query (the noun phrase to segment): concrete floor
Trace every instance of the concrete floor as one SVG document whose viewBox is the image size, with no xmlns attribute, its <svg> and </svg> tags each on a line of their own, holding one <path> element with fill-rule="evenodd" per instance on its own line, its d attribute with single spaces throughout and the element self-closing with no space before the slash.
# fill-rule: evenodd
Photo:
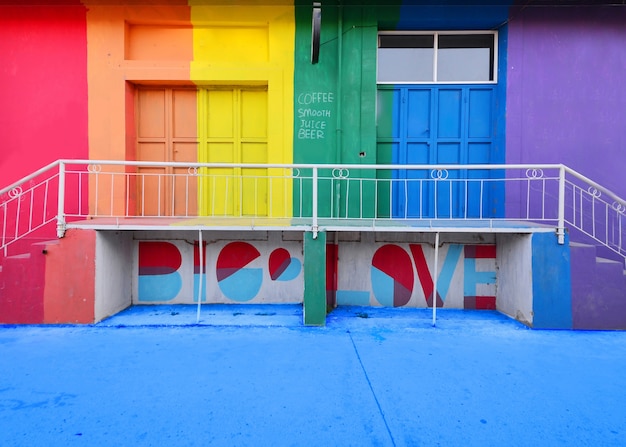
<svg viewBox="0 0 626 447">
<path fill-rule="evenodd" d="M 0 326 L 0 446 L 353 446 L 626 446 L 626 332 L 531 331 L 497 312 L 439 310 L 436 328 L 431 325 L 431 310 L 405 309 L 339 308 L 330 314 L 325 328 L 303 327 L 301 305 L 203 306 L 198 325 L 195 306 L 136 306 L 94 326 Z"/>
</svg>

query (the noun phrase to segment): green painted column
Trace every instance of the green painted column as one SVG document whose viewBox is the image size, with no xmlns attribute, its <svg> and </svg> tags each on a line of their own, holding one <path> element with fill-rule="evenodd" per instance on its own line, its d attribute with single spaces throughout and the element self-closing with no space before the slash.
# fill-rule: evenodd
<svg viewBox="0 0 626 447">
<path fill-rule="evenodd" d="M 304 325 L 324 326 L 326 321 L 326 232 L 318 232 L 315 239 L 312 232 L 306 232 L 304 235 L 304 301 L 303 305 L 304 321 Z"/>
</svg>

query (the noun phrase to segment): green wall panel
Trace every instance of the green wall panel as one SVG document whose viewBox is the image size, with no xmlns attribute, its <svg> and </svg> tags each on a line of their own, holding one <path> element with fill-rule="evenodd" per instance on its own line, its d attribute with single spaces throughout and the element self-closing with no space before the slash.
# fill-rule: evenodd
<svg viewBox="0 0 626 447">
<path fill-rule="evenodd" d="M 294 90 L 295 121 L 294 126 L 294 163 L 351 164 L 377 164 L 376 143 L 376 58 L 378 23 L 382 18 L 380 12 L 391 21 L 397 19 L 398 7 L 365 7 L 361 1 L 358 6 L 323 4 L 319 62 L 311 64 L 311 3 L 296 2 L 296 44 Z M 320 216 L 374 217 L 374 182 L 363 184 L 342 180 L 332 180 L 332 170 L 319 172 L 329 179 L 318 186 L 320 199 L 318 205 Z M 312 205 L 302 198 L 310 197 L 310 181 L 295 181 L 294 205 L 295 214 L 310 216 Z M 349 177 L 374 177 L 376 172 L 352 170 Z M 300 195 L 299 186 L 304 185 Z M 302 172 L 303 177 L 311 173 Z"/>
</svg>

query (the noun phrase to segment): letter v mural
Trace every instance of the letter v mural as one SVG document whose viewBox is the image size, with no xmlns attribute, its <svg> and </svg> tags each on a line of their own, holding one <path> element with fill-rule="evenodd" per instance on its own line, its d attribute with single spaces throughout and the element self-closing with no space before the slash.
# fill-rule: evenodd
<svg viewBox="0 0 626 447">
<path fill-rule="evenodd" d="M 338 305 L 371 305 L 391 307 L 432 307 L 435 295 L 437 307 L 483 309 L 495 309 L 496 301 L 496 254 L 495 245 L 477 245 L 445 244 L 439 249 L 440 257 L 437 273 L 437 289 L 435 294 L 434 286 L 434 248 L 428 244 L 378 244 L 372 248 L 373 252 L 365 253 L 369 248 L 358 244 L 343 244 L 340 251 L 337 272 L 338 282 L 336 294 Z M 370 290 L 363 290 L 364 280 L 363 272 L 369 272 Z"/>
</svg>

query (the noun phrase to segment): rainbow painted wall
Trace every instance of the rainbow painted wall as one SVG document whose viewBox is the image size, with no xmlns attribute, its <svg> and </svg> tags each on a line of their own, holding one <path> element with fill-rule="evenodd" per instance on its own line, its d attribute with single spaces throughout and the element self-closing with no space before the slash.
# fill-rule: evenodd
<svg viewBox="0 0 626 447">
<path fill-rule="evenodd" d="M 80 1 L 60 0 L 32 1 L 1 0 L 0 5 L 0 91 L 4 106 L 0 111 L 4 139 L 0 159 L 0 183 L 5 186 L 57 158 L 126 159 L 162 159 L 210 161 L 263 161 L 283 163 L 387 163 L 392 158 L 376 146 L 376 116 L 390 111 L 376 109 L 376 51 L 378 30 L 450 30 L 497 29 L 499 34 L 499 76 L 496 121 L 497 162 L 534 163 L 563 162 L 602 182 L 619 194 L 626 195 L 619 167 L 610 161 L 619 155 L 618 146 L 626 137 L 619 115 L 626 102 L 626 94 L 611 87 L 621 82 L 625 8 L 610 7 L 594 1 L 594 6 L 542 7 L 505 1 L 493 5 L 467 0 L 447 4 L 420 0 L 389 2 L 364 1 L 324 2 L 319 63 L 311 65 L 311 2 L 274 0 L 224 1 Z M 158 127 L 151 121 L 142 136 L 136 122 L 138 90 L 144 93 L 144 103 L 170 109 L 181 103 L 177 122 Z M 226 119 L 212 121 L 212 107 L 227 104 L 228 96 L 246 112 L 267 120 L 267 127 L 240 129 Z M 210 144 L 225 144 L 234 131 L 259 141 L 251 150 L 236 148 L 216 159 L 208 156 Z M 179 151 L 161 151 L 151 139 L 179 139 Z M 145 145 L 137 147 L 137 140 L 145 137 Z M 607 157 L 593 156 L 600 149 Z"/>
</svg>

